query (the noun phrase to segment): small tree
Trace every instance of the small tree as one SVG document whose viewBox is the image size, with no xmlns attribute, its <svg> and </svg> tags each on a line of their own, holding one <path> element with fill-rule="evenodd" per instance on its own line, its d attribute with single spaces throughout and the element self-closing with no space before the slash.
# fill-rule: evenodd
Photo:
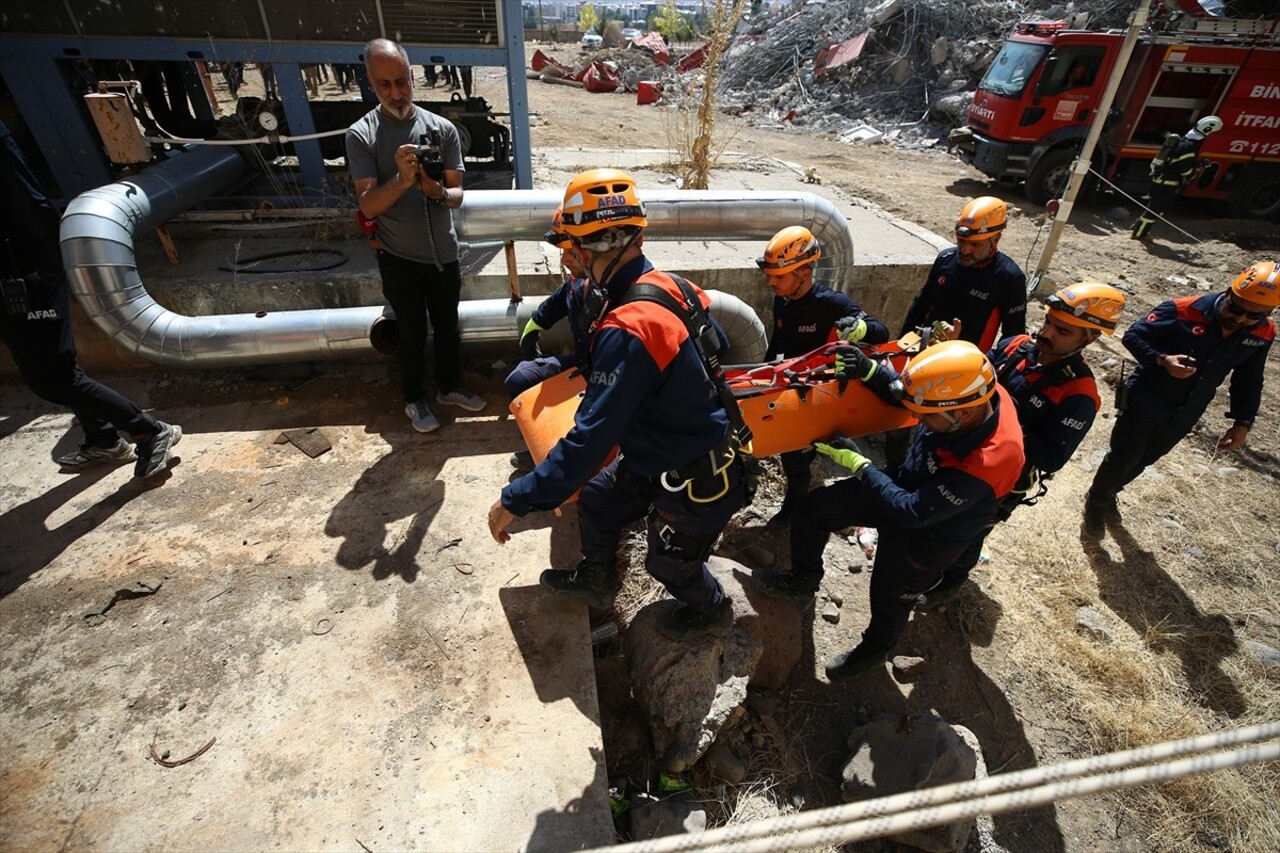
<svg viewBox="0 0 1280 853">
<path fill-rule="evenodd" d="M 581 6 L 579 12 L 578 20 L 579 30 L 585 31 L 596 28 L 600 21 L 597 13 L 594 8 L 589 2 Z"/>
<path fill-rule="evenodd" d="M 706 7 L 707 42 L 705 46 L 706 56 L 703 68 L 703 85 L 696 118 L 696 133 L 688 143 L 680 145 L 681 161 L 681 187 L 688 189 L 707 189 L 713 161 L 719 157 L 719 150 L 713 157 L 712 146 L 715 122 L 716 86 L 721 61 L 734 33 L 737 24 L 751 0 L 713 0 Z"/>
<path fill-rule="evenodd" d="M 652 29 L 657 31 L 667 42 L 671 43 L 676 41 L 686 34 L 688 27 L 687 22 L 676 6 L 675 0 L 668 0 L 662 9 L 653 16 L 652 23 Z"/>
</svg>

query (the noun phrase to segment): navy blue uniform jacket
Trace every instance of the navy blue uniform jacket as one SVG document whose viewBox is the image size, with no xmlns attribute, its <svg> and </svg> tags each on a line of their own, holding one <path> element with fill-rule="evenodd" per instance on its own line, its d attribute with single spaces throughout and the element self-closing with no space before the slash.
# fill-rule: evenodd
<svg viewBox="0 0 1280 853">
<path fill-rule="evenodd" d="M 795 357 L 803 355 L 834 339 L 834 324 L 842 318 L 863 315 L 867 328 L 862 342 L 872 345 L 889 341 L 889 333 L 884 324 L 867 314 L 845 294 L 830 289 L 826 285 L 815 283 L 807 294 L 797 299 L 775 297 L 773 301 L 774 331 L 765 357 L 767 362 L 780 356 Z"/>
<path fill-rule="evenodd" d="M 1260 405 L 1265 362 L 1276 333 L 1276 323 L 1269 317 L 1224 339 L 1216 320 L 1216 305 L 1223 293 L 1187 296 L 1159 304 L 1143 319 L 1131 324 L 1122 341 L 1140 364 L 1129 379 L 1129 405 L 1140 408 L 1150 416 L 1182 425 L 1189 431 L 1211 402 L 1217 389 L 1231 372 L 1229 418 L 1253 423 Z M 1159 356 L 1185 354 L 1196 358 L 1196 373 L 1185 379 L 1176 379 L 1155 363 Z"/>
<path fill-rule="evenodd" d="M 1033 345 L 1021 352 L 1024 344 L 1031 344 L 1031 336 L 1021 335 L 1003 340 L 988 354 L 1001 383 L 1013 399 L 1023 433 L 1026 464 L 1045 475 L 1060 470 L 1071 457 L 1091 427 L 1101 404 L 1096 382 L 1080 352 L 1047 368 L 1040 365 Z"/>
<path fill-rule="evenodd" d="M 959 318 L 962 322 L 960 339 L 973 343 L 985 353 L 996 342 L 998 332 L 1006 337 L 1025 333 L 1026 278 L 1022 271 L 1012 259 L 997 250 L 983 266 L 961 267 L 957 260 L 957 249 L 953 247 L 939 253 L 932 266 L 924 286 L 909 308 L 900 335 L 935 322 Z"/>
<path fill-rule="evenodd" d="M 594 475 L 611 449 L 618 445 L 632 470 L 649 477 L 687 465 L 720 445 L 729 432 L 729 420 L 682 320 L 662 305 L 638 300 L 608 311 L 591 338 L 587 387 L 570 432 L 556 444 L 541 465 L 502 489 L 502 504 L 517 517 L 534 511 L 556 509 Z M 629 286 L 636 280 L 660 286 L 684 305 L 679 288 L 667 274 L 656 271 L 643 256 L 619 268 L 606 288 L 610 305 L 617 305 Z M 705 309 L 710 298 L 694 287 Z M 723 351 L 728 349 L 727 339 L 717 325 Z"/>
<path fill-rule="evenodd" d="M 994 412 L 979 428 L 960 436 L 934 432 L 921 425 L 913 429 L 906 459 L 893 477 L 873 466 L 867 466 L 861 484 L 864 491 L 902 529 L 920 532 L 914 539 L 926 552 L 947 545 L 963 547 L 984 536 L 994 521 L 1002 499 L 1010 493 L 1023 471 L 1024 459 L 1022 435 L 1013 401 L 1003 387 L 998 386 L 992 400 Z M 884 364 L 866 384 L 888 401 L 899 402 L 890 389 L 898 376 Z"/>
<path fill-rule="evenodd" d="M 585 362 L 589 347 L 589 336 L 583 325 L 575 320 L 582 311 L 585 280 L 568 276 L 559 288 L 542 301 L 534 311 L 531 318 L 541 329 L 549 329 L 561 320 L 569 319 L 574 342 L 574 352 L 581 362 Z"/>
</svg>

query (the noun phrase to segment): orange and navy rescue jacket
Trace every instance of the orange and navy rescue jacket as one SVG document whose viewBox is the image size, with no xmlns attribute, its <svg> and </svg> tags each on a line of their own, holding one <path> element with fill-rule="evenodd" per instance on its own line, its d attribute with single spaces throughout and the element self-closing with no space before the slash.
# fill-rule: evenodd
<svg viewBox="0 0 1280 853">
<path fill-rule="evenodd" d="M 1023 434 L 1026 465 L 1046 475 L 1058 471 L 1068 461 L 1090 429 L 1101 404 L 1095 379 L 1080 352 L 1047 366 L 1039 364 L 1033 339 L 1026 334 L 1003 339 L 988 354 L 1002 386 L 1007 390 L 1015 405 Z"/>
<path fill-rule="evenodd" d="M 912 539 L 932 548 L 946 544 L 963 547 L 986 535 L 987 529 L 995 522 L 1001 501 L 1010 493 L 1023 472 L 1024 460 L 1022 433 L 1013 401 L 1004 387 L 998 386 L 992 399 L 993 413 L 979 428 L 962 435 L 934 432 L 921 425 L 913 430 L 906 459 L 894 476 L 868 465 L 861 482 L 871 499 L 904 529 L 920 533 Z M 867 383 L 885 397 L 883 386 Z M 882 365 L 879 373 L 893 374 Z"/>
<path fill-rule="evenodd" d="M 984 353 L 992 347 L 999 333 L 1006 337 L 1025 333 L 1026 277 L 1016 263 L 998 250 L 981 266 L 960 267 L 957 250 L 954 246 L 939 253 L 932 266 L 924 286 L 909 308 L 899 337 L 919 327 L 959 318 L 962 323 L 960 339 L 973 343 Z"/>
<path fill-rule="evenodd" d="M 1169 421 L 1189 429 L 1197 422 L 1214 397 L 1216 390 L 1231 373 L 1229 419 L 1252 423 L 1260 407 L 1265 362 L 1276 333 L 1275 320 L 1268 318 L 1224 338 L 1217 322 L 1217 307 L 1228 293 L 1185 296 L 1159 304 L 1143 319 L 1131 324 L 1122 341 L 1140 364 L 1129 379 L 1129 406 L 1139 408 L 1150 417 Z M 1176 379 L 1155 363 L 1160 355 L 1186 354 L 1196 358 L 1196 373 L 1185 379 Z"/>
<path fill-rule="evenodd" d="M 591 336 L 589 359 L 583 368 L 588 384 L 570 432 L 556 444 L 541 465 L 502 489 L 502 504 L 516 516 L 560 506 L 596 472 L 611 449 L 618 445 L 632 470 L 649 478 L 684 466 L 717 448 L 729 433 L 729 420 L 681 317 L 661 305 L 649 301 L 621 302 L 629 286 L 639 282 L 657 285 L 685 306 L 679 286 L 668 274 L 656 271 L 642 255 L 619 268 L 605 288 L 609 304 Z M 724 353 L 728 348 L 727 338 L 712 318 Z M 708 295 L 694 288 L 705 310 L 711 304 Z"/>
</svg>

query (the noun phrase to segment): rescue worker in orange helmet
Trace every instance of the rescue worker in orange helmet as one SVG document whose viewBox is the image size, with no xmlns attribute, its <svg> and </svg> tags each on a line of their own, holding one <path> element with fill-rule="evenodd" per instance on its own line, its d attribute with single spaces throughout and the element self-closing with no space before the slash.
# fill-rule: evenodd
<svg viewBox="0 0 1280 853">
<path fill-rule="evenodd" d="M 516 517 L 556 508 L 582 486 L 579 510 L 583 559 L 574 569 L 547 569 L 539 582 L 554 594 L 573 597 L 598 607 L 609 606 L 621 585 L 617 570 L 617 552 L 624 527 L 645 518 L 649 531 L 645 567 L 680 603 L 659 620 L 659 631 L 677 641 L 728 630 L 733 620 L 732 603 L 705 563 L 730 517 L 749 501 L 749 486 L 740 451 L 741 417 L 731 396 L 708 369 L 714 354 L 728 350 L 728 339 L 706 312 L 711 299 L 694 285 L 653 268 L 639 245 L 647 220 L 632 177 L 616 169 L 596 169 L 575 176 L 563 197 L 563 227 L 588 275 L 581 321 L 588 334 L 587 386 L 570 431 L 534 470 L 506 486 L 488 514 L 491 533 L 499 543 L 511 538 L 505 527 Z M 700 329 L 695 339 L 684 316 L 696 313 Z M 622 455 L 596 473 L 615 445 Z"/>
<path fill-rule="evenodd" d="M 945 249 L 936 257 L 922 289 L 910 305 L 899 333 L 899 337 L 920 328 L 929 328 L 937 339 L 955 338 L 973 343 L 984 353 L 1000 338 L 1025 334 L 1026 277 L 1014 260 L 997 249 L 1008 222 L 1007 204 L 998 198 L 985 196 L 973 199 L 964 206 L 954 226 L 955 248 Z M 900 464 L 906 449 L 906 431 L 899 430 L 887 433 L 885 452 L 890 464 Z"/>
<path fill-rule="evenodd" d="M 831 289 L 813 278 L 822 254 L 820 244 L 808 228 L 799 225 L 785 227 L 773 236 L 756 262 L 773 294 L 773 332 L 766 354 L 766 360 L 801 356 L 837 338 L 854 343 L 885 343 L 889 337 L 888 328 L 865 312 L 845 294 Z M 817 452 L 809 448 L 781 454 L 780 460 L 787 484 L 783 504 L 767 525 L 777 528 L 785 524 L 799 499 L 808 492 L 811 482 L 810 466 Z"/>
<path fill-rule="evenodd" d="M 1002 339 L 988 354 L 999 381 L 1014 403 L 1023 435 L 1025 463 L 1016 487 L 1001 503 L 997 521 L 1004 521 L 1023 503 L 1032 504 L 1047 491 L 1046 481 L 1067 463 L 1090 429 L 1102 404 L 1095 379 L 1083 357 L 1083 349 L 1103 335 L 1113 335 L 1125 303 L 1125 295 L 1113 286 L 1096 282 L 1084 282 L 1061 289 L 1046 299 L 1046 314 L 1041 327 L 1034 336 L 1022 335 Z M 982 544 L 978 542 L 945 571 L 942 583 L 927 594 L 929 607 L 944 603 L 958 596 L 980 556 Z"/>
<path fill-rule="evenodd" d="M 957 247 L 945 249 L 938 254 L 922 289 L 908 308 L 899 336 L 919 328 L 946 322 L 955 323 L 959 328 L 954 337 L 971 342 L 985 353 L 1000 336 L 1009 337 L 1025 333 L 1026 277 L 1014 260 L 997 249 L 1007 223 L 1007 204 L 998 198 L 984 195 L 967 203 L 956 221 L 954 232 Z"/>
<path fill-rule="evenodd" d="M 1024 464 L 1023 440 L 1012 398 L 998 383 L 990 360 L 968 341 L 947 341 L 928 348 L 909 360 L 901 376 L 855 347 L 843 355 L 837 372 L 861 380 L 886 400 L 909 408 L 918 418 L 904 463 L 894 472 L 879 471 L 851 440 L 840 438 L 815 445 L 816 450 L 852 472 L 850 477 L 810 492 L 801 502 L 791 522 L 791 571 L 761 576 L 766 592 L 809 603 L 817 592 L 823 572 L 822 554 L 831 533 L 859 524 L 879 529 L 878 551 L 870 589 L 871 619 L 857 647 L 830 659 L 825 668 L 830 679 L 855 677 L 882 664 L 906 627 L 911 610 L 943 579 L 944 571 L 985 538 L 1004 499 L 1015 486 Z"/>
<path fill-rule="evenodd" d="M 1227 451 L 1243 448 L 1260 407 L 1265 364 L 1276 333 L 1276 322 L 1269 316 L 1280 303 L 1280 268 L 1275 261 L 1258 261 L 1241 272 L 1224 292 L 1187 296 L 1160 303 L 1144 318 L 1130 325 L 1122 342 L 1139 363 L 1122 392 L 1118 391 L 1118 408 L 1122 409 L 1111 432 L 1109 452 L 1096 472 L 1084 506 L 1084 533 L 1095 538 L 1104 534 L 1106 524 L 1122 522 L 1116 495 L 1145 469 L 1170 451 L 1197 423 L 1213 399 L 1217 388 L 1231 375 L 1228 418 L 1233 422 L 1218 442 L 1218 450 Z"/>
<path fill-rule="evenodd" d="M 504 386 L 509 399 L 513 400 L 526 390 L 555 375 L 585 363 L 588 349 L 588 340 L 584 329 L 572 321 L 582 309 L 586 273 L 572 249 L 572 240 L 562 227 L 562 210 L 558 207 L 553 216 L 551 228 L 544 236 L 545 242 L 560 250 L 560 266 L 568 273 L 559 288 L 539 303 L 521 331 L 519 342 L 522 359 L 505 379 Z M 574 353 L 565 355 L 544 355 L 540 343 L 540 335 L 565 318 L 569 318 L 574 344 Z M 531 471 L 535 463 L 528 450 L 519 450 L 510 458 L 511 466 L 520 471 Z"/>
</svg>

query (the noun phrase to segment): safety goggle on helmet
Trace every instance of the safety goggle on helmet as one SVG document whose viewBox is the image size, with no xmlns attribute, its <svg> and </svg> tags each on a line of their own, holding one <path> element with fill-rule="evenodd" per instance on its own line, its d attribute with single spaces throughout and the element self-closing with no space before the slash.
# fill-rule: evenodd
<svg viewBox="0 0 1280 853">
<path fill-rule="evenodd" d="M 953 340 L 931 346 L 911 359 L 900 377 L 905 393 L 902 403 L 908 409 L 919 414 L 931 414 L 981 405 L 995 394 L 996 376 L 990 361 L 975 345 L 967 341 Z"/>
<path fill-rule="evenodd" d="M 576 240 L 587 237 L 602 230 L 629 226 L 643 228 L 648 225 L 644 206 L 638 197 L 635 181 L 626 173 L 620 170 L 607 168 L 586 171 L 573 178 L 566 188 L 561 207 L 563 232 Z"/>
<path fill-rule="evenodd" d="M 956 222 L 954 232 L 957 239 L 969 241 L 982 241 L 994 238 L 1005 228 L 1007 221 L 1007 204 L 1000 199 L 988 195 L 974 199 L 966 204 Z"/>
<path fill-rule="evenodd" d="M 1113 335 L 1118 324 L 1119 316 L 1125 307 L 1125 298 L 1122 292 L 1110 285 L 1096 282 L 1084 282 L 1060 290 L 1046 298 L 1044 303 L 1050 316 L 1064 324 L 1103 332 L 1108 335 Z"/>
<path fill-rule="evenodd" d="M 544 235 L 544 241 L 554 247 L 561 249 L 566 249 L 572 246 L 573 242 L 571 237 L 564 231 L 562 219 L 563 215 L 562 207 L 557 207 L 553 215 L 551 227 Z"/>
<path fill-rule="evenodd" d="M 756 259 L 757 266 L 768 275 L 781 276 L 806 265 L 816 263 L 821 256 L 820 245 L 808 228 L 801 226 L 790 226 L 783 229 L 773 236 L 767 245 L 762 256 Z"/>
<path fill-rule="evenodd" d="M 1238 298 L 1273 309 L 1280 303 L 1280 265 L 1271 261 L 1258 261 L 1242 271 L 1232 282 L 1230 289 Z"/>
</svg>

